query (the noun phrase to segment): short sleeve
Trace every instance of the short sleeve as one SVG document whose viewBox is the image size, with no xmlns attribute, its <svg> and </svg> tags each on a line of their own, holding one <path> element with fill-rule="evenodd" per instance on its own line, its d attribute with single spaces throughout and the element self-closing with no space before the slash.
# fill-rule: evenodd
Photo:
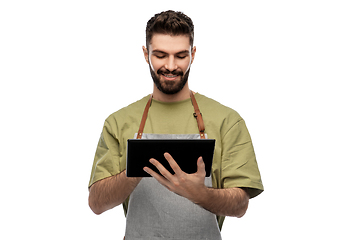
<svg viewBox="0 0 360 240">
<path fill-rule="evenodd" d="M 264 190 L 252 142 L 247 128 L 243 119 L 241 119 L 227 132 L 223 139 L 222 145 L 223 144 L 221 180 L 223 188 L 228 188 L 241 187 L 248 188 L 248 192 L 251 198 L 255 197 L 261 193 Z"/>
<path fill-rule="evenodd" d="M 110 125 L 106 120 L 97 146 L 95 155 L 89 183 L 88 187 L 89 187 L 96 182 L 105 178 L 116 175 L 116 174 L 120 173 L 120 159 L 119 142 L 112 130 Z"/>
</svg>

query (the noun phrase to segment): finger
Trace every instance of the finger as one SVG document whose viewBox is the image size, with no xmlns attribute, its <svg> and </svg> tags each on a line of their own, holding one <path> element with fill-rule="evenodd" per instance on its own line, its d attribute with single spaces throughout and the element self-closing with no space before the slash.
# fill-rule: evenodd
<svg viewBox="0 0 360 240">
<path fill-rule="evenodd" d="M 166 152 L 165 154 L 164 152 L 164 156 L 170 165 L 173 170 L 175 174 L 181 174 L 182 172 L 182 171 L 178 164 L 177 163 L 170 154 Z"/>
<path fill-rule="evenodd" d="M 161 184 L 167 187 L 167 185 L 168 181 L 162 176 L 157 173 L 148 167 L 144 167 L 143 170 L 147 173 L 153 177 Z"/>
<path fill-rule="evenodd" d="M 169 180 L 171 180 L 172 176 L 172 174 L 159 162 L 155 159 L 153 159 L 153 158 L 149 160 L 151 164 L 152 164 L 158 169 L 162 176 Z"/>
<path fill-rule="evenodd" d="M 199 157 L 197 163 L 197 174 L 200 174 L 202 176 L 206 176 L 205 164 L 202 157 Z"/>
</svg>

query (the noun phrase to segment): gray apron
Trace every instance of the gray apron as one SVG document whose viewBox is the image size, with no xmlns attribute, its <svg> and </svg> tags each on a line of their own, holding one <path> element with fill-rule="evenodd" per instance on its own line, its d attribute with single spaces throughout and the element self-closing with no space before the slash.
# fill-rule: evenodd
<svg viewBox="0 0 360 240">
<path fill-rule="evenodd" d="M 143 178 L 138 185 L 130 195 L 128 209 L 126 219 L 126 225 L 125 240 L 158 240 L 162 239 L 187 240 L 221 240 L 221 236 L 216 217 L 216 215 L 195 204 L 189 200 L 170 191 L 159 183 L 155 178 Z M 145 121 L 142 121 L 139 131 L 134 138 L 151 139 L 193 139 L 206 138 L 206 135 L 201 128 L 202 125 L 198 121 L 200 134 L 188 134 L 184 135 L 164 134 L 142 134 Z M 205 178 L 205 186 L 212 187 L 211 176 Z M 151 103 L 151 97 L 144 112 L 143 120 L 146 119 L 148 109 Z M 194 109 L 198 110 L 197 105 L 192 94 Z"/>
</svg>

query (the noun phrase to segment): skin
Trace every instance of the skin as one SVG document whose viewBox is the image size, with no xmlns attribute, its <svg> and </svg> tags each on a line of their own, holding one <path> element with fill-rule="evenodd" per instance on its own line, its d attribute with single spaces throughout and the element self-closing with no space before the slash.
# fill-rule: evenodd
<svg viewBox="0 0 360 240">
<path fill-rule="evenodd" d="M 188 174 L 182 171 L 170 154 L 164 153 L 165 157 L 174 171 L 174 176 L 169 172 L 155 159 L 150 159 L 150 162 L 159 170 L 160 174 L 156 173 L 149 168 L 143 169 L 170 191 L 186 198 L 213 213 L 220 216 L 230 216 L 241 217 L 245 214 L 248 207 L 249 197 L 245 189 L 237 188 L 219 189 L 209 188 L 205 186 L 205 165 L 200 156 L 197 162 L 197 172 L 193 174 Z M 180 82 L 182 77 L 170 72 L 182 72 L 184 76 L 189 70 L 194 60 L 196 48 L 191 46 L 188 36 L 173 36 L 162 34 L 154 34 L 148 49 L 143 46 L 144 57 L 155 77 L 159 78 L 160 83 L 165 88 L 169 89 L 176 85 Z M 89 205 L 95 214 L 100 214 L 124 202 L 141 180 L 141 178 L 127 178 L 125 170 L 117 175 L 102 180 L 95 183 L 90 187 L 89 198 Z M 187 81 L 183 88 L 174 94 L 168 94 L 160 90 L 154 83 L 153 94 L 154 99 L 164 102 L 174 102 L 184 100 L 190 98 L 190 89 Z M 161 74 L 166 71 L 168 74 Z"/>
<path fill-rule="evenodd" d="M 205 165 L 201 157 L 197 161 L 197 172 L 193 174 L 188 174 L 182 171 L 176 162 L 169 153 L 165 153 L 164 156 L 169 163 L 175 174 L 173 175 L 168 171 L 155 159 L 150 159 L 150 161 L 159 171 L 162 174 L 160 175 L 145 166 L 144 170 L 156 179 L 161 184 L 169 190 L 188 199 L 198 205 L 217 215 L 226 216 L 232 216 L 240 218 L 245 214 L 248 207 L 249 198 L 246 192 L 242 188 L 215 189 L 206 187 L 204 183 L 206 174 Z"/>
<path fill-rule="evenodd" d="M 165 84 L 165 81 L 174 82 L 171 84 L 177 84 L 180 80 L 180 76 L 172 77 L 166 77 L 163 75 L 158 75 L 157 72 L 160 69 L 171 71 L 179 70 L 185 73 L 189 71 L 190 67 L 194 60 L 196 51 L 196 47 L 191 48 L 189 38 L 190 37 L 181 35 L 179 36 L 173 36 L 161 34 L 154 34 L 148 50 L 143 45 L 143 51 L 146 62 L 149 64 L 151 70 L 155 72 L 156 76 L 160 78 L 160 83 Z M 190 91 L 188 81 L 180 92 L 173 94 L 167 94 L 159 90 L 154 83 L 153 94 L 154 99 L 165 102 L 174 102 L 184 100 L 189 98 Z"/>
<path fill-rule="evenodd" d="M 102 180 L 95 183 L 90 187 L 89 192 L 89 205 L 93 212 L 98 215 L 123 203 L 132 192 L 141 180 L 141 178 L 128 178 L 126 175 L 126 170 L 116 175 Z"/>
</svg>

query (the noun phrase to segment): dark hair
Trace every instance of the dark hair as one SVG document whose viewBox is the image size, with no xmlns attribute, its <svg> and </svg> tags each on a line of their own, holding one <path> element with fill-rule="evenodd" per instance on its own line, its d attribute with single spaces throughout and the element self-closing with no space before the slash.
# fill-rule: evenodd
<svg viewBox="0 0 360 240">
<path fill-rule="evenodd" d="M 152 39 L 152 36 L 156 33 L 163 34 L 167 34 L 172 36 L 185 35 L 189 36 L 190 44 L 193 48 L 194 34 L 194 26 L 192 20 L 187 16 L 181 12 L 177 12 L 170 10 L 168 11 L 162 12 L 154 15 L 147 23 L 146 30 L 146 47 L 148 48 Z"/>
</svg>

